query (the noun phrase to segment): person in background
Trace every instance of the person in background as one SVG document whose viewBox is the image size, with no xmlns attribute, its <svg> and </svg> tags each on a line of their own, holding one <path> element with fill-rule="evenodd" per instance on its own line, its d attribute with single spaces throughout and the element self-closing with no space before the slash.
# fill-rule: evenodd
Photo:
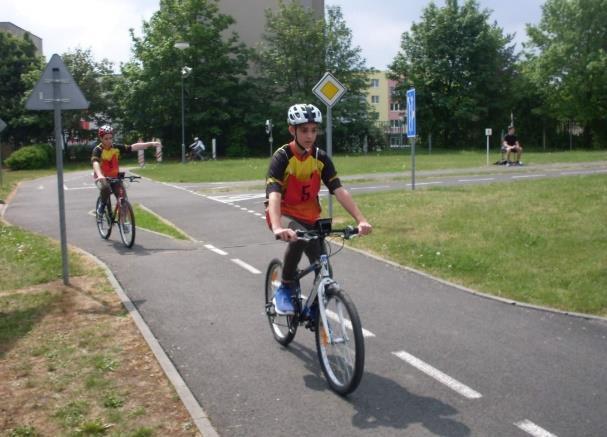
<svg viewBox="0 0 607 437">
<path fill-rule="evenodd" d="M 522 155 L 523 149 L 519 142 L 517 137 L 515 134 L 515 129 L 513 125 L 508 128 L 508 133 L 504 137 L 502 144 L 502 151 L 506 151 L 506 165 L 522 165 L 521 157 Z M 516 156 L 516 160 L 514 162 L 511 158 L 513 154 Z"/>
<path fill-rule="evenodd" d="M 91 159 L 94 175 L 95 182 L 100 191 L 102 200 L 98 209 L 99 217 L 103 216 L 103 211 L 112 192 L 116 193 L 121 184 L 121 180 L 109 183 L 107 178 L 117 178 L 119 174 L 119 160 L 122 153 L 140 150 L 161 145 L 158 141 L 146 142 L 139 142 L 129 145 L 115 145 L 113 142 L 113 128 L 107 124 L 99 128 L 98 132 L 98 136 L 101 142 L 93 149 Z"/>
</svg>

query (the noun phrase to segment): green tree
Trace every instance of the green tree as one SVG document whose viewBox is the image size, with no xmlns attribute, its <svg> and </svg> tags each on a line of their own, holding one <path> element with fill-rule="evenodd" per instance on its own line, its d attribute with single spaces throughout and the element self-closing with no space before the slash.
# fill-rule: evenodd
<svg viewBox="0 0 607 437">
<path fill-rule="evenodd" d="M 122 122 L 126 131 L 133 130 L 147 136 L 161 136 L 169 154 L 179 154 L 181 149 L 181 71 L 183 66 L 191 67 L 191 73 L 184 81 L 185 92 L 186 140 L 188 144 L 193 136 L 203 137 L 208 142 L 211 137 L 217 137 L 220 148 L 232 144 L 240 144 L 246 141 L 243 128 L 235 128 L 247 122 L 247 109 L 252 103 L 247 101 L 250 92 L 247 88 L 246 79 L 248 51 L 234 32 L 230 33 L 230 27 L 234 22 L 233 18 L 219 13 L 216 2 L 211 0 L 161 0 L 159 9 L 148 22 L 143 22 L 143 37 L 135 37 L 132 31 L 134 61 L 122 66 L 124 81 L 118 83 L 115 95 L 122 112 Z M 189 47 L 181 51 L 173 46 L 178 41 L 189 41 Z"/>
<path fill-rule="evenodd" d="M 7 128 L 0 134 L 3 141 L 9 140 L 16 145 L 24 144 L 33 139 L 44 138 L 51 130 L 51 118 L 48 113 L 32 112 L 25 109 L 25 100 L 38 79 L 44 66 L 42 57 L 37 55 L 35 46 L 27 34 L 22 39 L 5 32 L 0 32 L 0 116 L 7 124 Z"/>
<path fill-rule="evenodd" d="M 321 106 L 311 89 L 328 70 L 346 86 L 348 91 L 334 109 L 334 143 L 336 150 L 345 149 L 371 131 L 373 121 L 369 115 L 369 109 L 365 99 L 365 92 L 368 85 L 368 75 L 370 71 L 366 66 L 359 47 L 353 47 L 351 30 L 346 25 L 340 7 L 327 7 L 326 20 L 316 18 L 312 11 L 295 2 L 286 3 L 281 1 L 277 11 L 266 10 L 266 31 L 263 41 L 258 48 L 255 59 L 262 89 L 266 91 L 265 99 L 268 103 L 265 107 L 269 118 L 274 118 L 279 131 L 278 141 L 290 139 L 286 127 L 286 111 L 290 105 L 300 102 L 314 102 Z"/>
<path fill-rule="evenodd" d="M 73 51 L 64 53 L 62 57 L 63 61 L 86 98 L 89 102 L 89 108 L 85 111 L 69 111 L 64 114 L 64 128 L 81 137 L 86 137 L 90 134 L 82 130 L 80 120 L 95 121 L 99 126 L 112 120 L 110 112 L 114 106 L 113 101 L 113 65 L 107 58 L 98 63 L 93 59 L 90 48 L 85 50 L 78 48 Z"/>
<path fill-rule="evenodd" d="M 416 87 L 418 131 L 425 135 L 432 133 L 442 142 L 441 146 L 456 148 L 482 144 L 483 127 L 504 125 L 514 102 L 510 92 L 514 65 L 516 60 L 511 43 L 512 36 L 503 34 L 497 23 L 489 24 L 490 10 L 480 10 L 476 0 L 467 0 L 461 7 L 457 0 L 447 0 L 445 6 L 439 9 L 433 1 L 424 10 L 421 21 L 412 25 L 410 32 L 403 33 L 400 50 L 390 67 L 392 77 L 400 82 L 397 92 L 403 105 L 406 101 L 404 97 L 407 88 Z"/>
<path fill-rule="evenodd" d="M 585 127 L 587 144 L 591 142 L 597 147 L 606 147 L 607 140 L 607 0 L 547 0 L 542 9 L 542 18 L 538 26 L 528 26 L 527 30 L 530 38 L 527 55 L 530 59 L 530 77 L 540 91 L 547 104 L 547 111 L 554 117 L 562 121 L 573 120 Z"/>
</svg>

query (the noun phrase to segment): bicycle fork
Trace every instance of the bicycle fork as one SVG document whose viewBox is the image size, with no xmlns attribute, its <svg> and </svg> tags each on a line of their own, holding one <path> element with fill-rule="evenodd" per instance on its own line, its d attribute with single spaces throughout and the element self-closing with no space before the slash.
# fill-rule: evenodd
<svg viewBox="0 0 607 437">
<path fill-rule="evenodd" d="M 325 290 L 329 287 L 334 287 L 338 284 L 330 276 L 328 266 L 328 256 L 323 254 L 320 259 L 321 266 L 320 279 L 316 288 L 317 292 L 318 308 L 319 313 L 322 323 L 322 331 L 320 332 L 321 338 L 325 346 L 329 344 L 334 344 L 347 343 L 348 341 L 346 328 L 347 322 L 344 318 L 340 308 L 338 308 L 339 312 L 338 314 L 328 313 L 325 304 Z M 334 318 L 340 324 L 345 338 L 334 338 L 334 334 L 327 321 L 329 317 Z M 310 300 L 314 296 L 310 296 Z"/>
</svg>

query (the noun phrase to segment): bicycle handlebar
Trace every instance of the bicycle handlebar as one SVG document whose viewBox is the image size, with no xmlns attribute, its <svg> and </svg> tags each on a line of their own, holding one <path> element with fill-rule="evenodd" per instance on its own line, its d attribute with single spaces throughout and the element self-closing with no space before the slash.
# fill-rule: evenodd
<svg viewBox="0 0 607 437">
<path fill-rule="evenodd" d="M 310 241 L 315 239 L 322 238 L 332 235 L 339 236 L 345 239 L 350 239 L 355 236 L 359 232 L 358 228 L 351 226 L 347 226 L 346 228 L 340 229 L 333 229 L 327 232 L 325 231 L 320 231 L 316 229 L 310 230 L 295 230 L 297 237 L 301 239 Z M 276 240 L 280 239 L 277 235 Z"/>
<path fill-rule="evenodd" d="M 123 175 L 119 175 L 119 177 L 115 178 L 110 177 L 106 177 L 106 179 L 110 182 L 115 182 L 127 179 L 130 181 L 128 182 L 133 182 L 138 179 L 141 179 L 141 176 L 135 176 L 131 175 L 127 176 Z"/>
</svg>

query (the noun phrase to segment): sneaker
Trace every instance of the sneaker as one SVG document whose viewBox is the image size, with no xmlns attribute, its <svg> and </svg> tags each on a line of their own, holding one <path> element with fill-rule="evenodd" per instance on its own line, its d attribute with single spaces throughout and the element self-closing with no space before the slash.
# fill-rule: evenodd
<svg viewBox="0 0 607 437">
<path fill-rule="evenodd" d="M 275 308 L 277 314 L 282 315 L 293 315 L 295 312 L 292 299 L 293 292 L 291 288 L 282 283 L 281 284 L 276 291 L 273 301 Z"/>
<path fill-rule="evenodd" d="M 96 211 L 98 216 L 103 216 L 105 212 L 106 206 L 104 203 L 100 203 L 99 206 Z"/>
</svg>

